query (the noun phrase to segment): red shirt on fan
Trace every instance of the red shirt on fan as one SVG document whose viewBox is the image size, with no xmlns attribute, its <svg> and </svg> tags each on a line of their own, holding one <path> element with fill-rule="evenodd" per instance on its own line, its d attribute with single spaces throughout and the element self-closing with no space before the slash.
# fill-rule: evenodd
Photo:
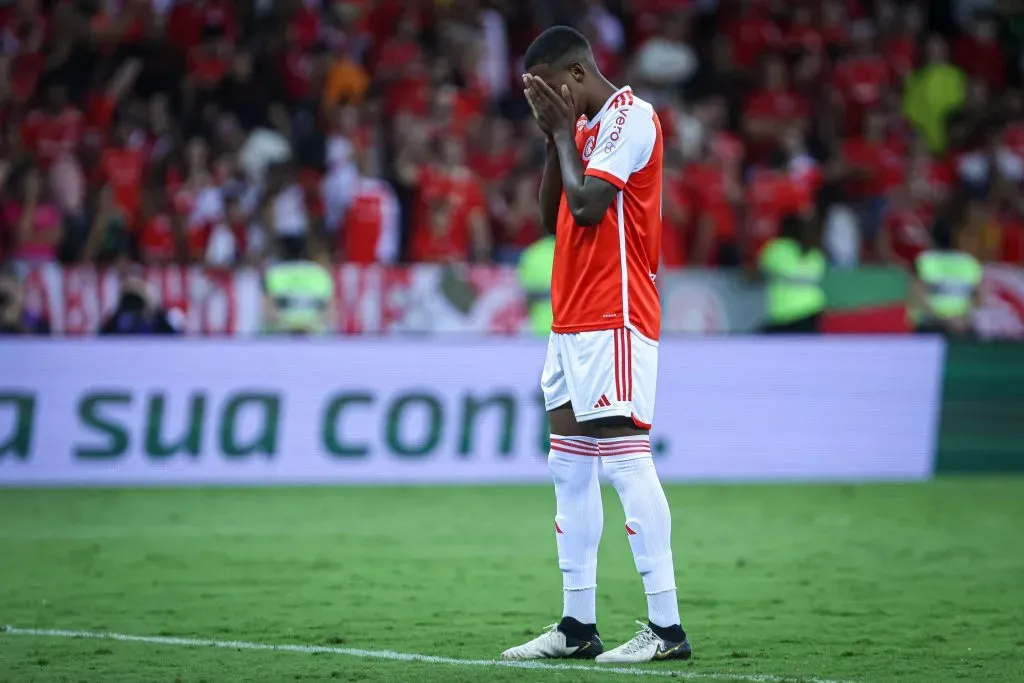
<svg viewBox="0 0 1024 683">
<path fill-rule="evenodd" d="M 795 122 L 806 118 L 809 112 L 808 104 L 801 96 L 789 91 L 780 91 L 760 90 L 754 92 L 747 98 L 744 108 L 744 116 L 749 119 L 767 119 L 775 122 L 790 121 Z M 775 140 L 757 140 L 751 141 L 748 149 L 750 160 L 754 162 L 764 162 L 775 147 Z"/>
<path fill-rule="evenodd" d="M 143 152 L 140 148 L 124 147 L 107 147 L 101 152 L 100 167 L 102 179 L 113 187 L 115 202 L 132 224 L 137 218 L 140 207 L 145 161 Z"/>
<path fill-rule="evenodd" d="M 812 53 L 821 53 L 825 48 L 825 40 L 821 30 L 810 24 L 798 24 L 794 23 L 788 27 L 784 35 L 783 41 L 785 46 L 788 51 L 795 52 L 801 50 Z"/>
<path fill-rule="evenodd" d="M 393 117 L 401 113 L 407 113 L 420 117 L 427 115 L 430 109 L 431 89 L 429 77 L 424 73 L 409 73 L 399 78 L 387 91 L 385 98 L 385 108 L 389 116 Z"/>
<path fill-rule="evenodd" d="M 920 50 L 916 37 L 911 35 L 900 35 L 892 38 L 885 45 L 882 52 L 882 56 L 889 65 L 891 70 L 891 76 L 898 81 L 916 67 Z"/>
<path fill-rule="evenodd" d="M 883 57 L 877 55 L 850 57 L 842 62 L 836 67 L 833 76 L 833 83 L 842 96 L 845 106 L 844 124 L 847 136 L 856 135 L 863 129 L 863 119 L 864 111 L 878 104 L 889 82 L 890 74 L 889 66 Z"/>
<path fill-rule="evenodd" d="M 320 20 L 317 14 L 304 3 L 298 3 L 298 7 L 288 22 L 287 34 L 290 42 L 306 49 L 310 48 L 319 39 L 321 31 Z"/>
<path fill-rule="evenodd" d="M 733 62 L 738 68 L 749 69 L 754 67 L 762 53 L 778 48 L 782 42 L 782 34 L 777 25 L 769 18 L 759 12 L 751 11 L 747 16 L 736 19 L 727 26 L 726 31 L 732 43 L 732 54 Z"/>
<path fill-rule="evenodd" d="M 470 221 L 475 212 L 485 211 L 485 201 L 477 178 L 467 170 L 446 171 L 426 166 L 420 172 L 417 209 L 414 217 L 413 234 L 411 249 L 413 260 L 419 262 L 439 262 L 466 261 L 469 256 L 471 239 L 470 230 Z"/>
<path fill-rule="evenodd" d="M 219 28 L 223 33 L 224 37 L 233 42 L 235 37 L 235 14 L 230 0 L 207 0 L 203 2 L 175 2 L 166 21 L 166 34 L 169 42 L 180 49 L 187 50 L 198 45 L 202 39 L 204 27 Z"/>
<path fill-rule="evenodd" d="M 375 71 L 401 73 L 405 65 L 422 60 L 422 47 L 415 41 L 406 41 L 396 38 L 392 38 L 387 41 L 376 54 L 373 66 Z"/>
<path fill-rule="evenodd" d="M 141 227 L 139 237 L 139 247 L 143 262 L 150 264 L 172 263 L 177 257 L 177 246 L 172 217 L 165 213 L 159 213 L 148 219 Z"/>
<path fill-rule="evenodd" d="M 117 107 L 117 103 L 115 99 L 107 94 L 102 92 L 89 97 L 86 106 L 85 131 L 91 144 L 99 144 L 104 140 L 107 132 L 112 128 Z"/>
<path fill-rule="evenodd" d="M 733 166 L 738 167 L 742 160 L 745 152 L 743 140 L 738 136 L 732 133 L 725 131 L 717 131 L 711 134 L 710 146 L 711 152 L 727 166 Z"/>
<path fill-rule="evenodd" d="M 1024 266 L 1024 221 L 1018 213 L 1001 216 L 1000 221 L 1002 228 L 1001 262 Z"/>
<path fill-rule="evenodd" d="M 753 92 L 747 99 L 745 105 L 745 115 L 751 117 L 790 120 L 805 118 L 808 114 L 808 107 L 806 101 L 798 95 L 789 91 L 776 92 L 765 90 Z"/>
<path fill-rule="evenodd" d="M 214 86 L 221 82 L 228 74 L 231 68 L 230 58 L 218 50 L 206 45 L 202 45 L 192 49 L 188 54 L 187 69 L 190 76 L 199 84 L 205 86 Z"/>
<path fill-rule="evenodd" d="M 35 153 L 40 164 L 45 168 L 63 154 L 72 152 L 82 140 L 84 129 L 84 118 L 78 109 L 68 106 L 58 113 L 54 114 L 40 110 L 31 110 L 22 124 L 21 131 L 22 143 L 26 149 Z"/>
<path fill-rule="evenodd" d="M 305 101 L 311 94 L 313 70 L 313 58 L 299 46 L 295 45 L 290 47 L 284 55 L 283 71 L 285 92 L 291 101 Z"/>
<path fill-rule="evenodd" d="M 496 151 L 486 150 L 475 150 L 470 153 L 469 166 L 483 182 L 488 183 L 504 180 L 511 175 L 519 160 L 519 152 L 516 148 Z"/>
<path fill-rule="evenodd" d="M 717 164 L 692 164 L 687 167 L 684 173 L 685 182 L 690 190 L 697 213 L 695 227 L 700 228 L 700 222 L 706 218 L 710 220 L 714 230 L 714 244 L 719 245 L 734 239 L 736 231 L 736 216 L 734 208 L 726 193 L 726 171 Z M 715 265 L 715 250 L 713 247 L 708 262 L 694 265 Z"/>
<path fill-rule="evenodd" d="M 846 190 L 848 197 L 853 200 L 861 200 L 882 195 L 890 189 L 902 183 L 903 169 L 903 160 L 882 141 L 872 141 L 862 138 L 855 138 L 844 141 L 842 145 L 842 157 L 849 166 L 865 169 L 865 174 L 847 181 Z"/>
<path fill-rule="evenodd" d="M 883 229 L 887 231 L 893 252 L 899 263 L 909 266 L 915 263 L 918 255 L 931 247 L 932 243 L 929 227 L 933 217 L 928 210 L 918 207 L 907 209 L 899 209 L 889 212 L 886 216 Z"/>
<path fill-rule="evenodd" d="M 582 158 L 585 175 L 602 179 L 620 190 L 619 199 L 610 206 L 598 225 L 584 227 L 575 223 L 563 191 L 557 221 L 552 288 L 553 330 L 556 334 L 627 328 L 655 341 L 660 335 L 660 306 L 655 282 L 661 255 L 661 220 L 663 145 L 660 122 L 652 106 L 634 95 L 630 87 L 625 87 L 614 93 L 593 120 L 579 119 L 576 132 L 576 144 Z"/>
<path fill-rule="evenodd" d="M 664 195 L 662 218 L 661 266 L 675 268 L 685 266 L 689 257 L 687 243 L 697 216 L 695 200 L 685 183 L 682 173 L 666 170 L 663 179 L 663 191 Z"/>
<path fill-rule="evenodd" d="M 748 264 L 754 263 L 765 244 L 777 237 L 781 219 L 788 214 L 805 211 L 813 205 L 813 193 L 809 192 L 808 184 L 794 179 L 785 171 L 757 170 L 747 188 L 746 202 L 748 213 L 747 220 L 748 242 L 744 260 Z"/>
<path fill-rule="evenodd" d="M 1006 84 L 1006 57 L 998 40 L 980 40 L 972 36 L 962 36 L 954 41 L 952 52 L 953 61 L 969 75 L 977 77 L 984 81 L 995 91 L 1002 90 Z"/>
<path fill-rule="evenodd" d="M 1024 157 L 1024 123 L 1012 123 L 1005 129 L 1003 137 L 1003 144 L 1019 156 Z"/>
<path fill-rule="evenodd" d="M 397 260 L 399 241 L 399 205 L 391 187 L 385 180 L 362 178 L 358 182 L 343 224 L 339 228 L 339 234 L 342 242 L 341 251 L 346 262 L 366 264 L 382 262 L 389 263 Z"/>
</svg>

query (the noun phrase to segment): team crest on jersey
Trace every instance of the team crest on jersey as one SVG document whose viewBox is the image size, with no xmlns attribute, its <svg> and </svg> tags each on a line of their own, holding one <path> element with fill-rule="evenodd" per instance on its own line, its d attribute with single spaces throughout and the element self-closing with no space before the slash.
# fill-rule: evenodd
<svg viewBox="0 0 1024 683">
<path fill-rule="evenodd" d="M 585 116 L 582 116 L 577 120 L 576 129 L 578 132 L 583 130 L 586 126 L 587 120 Z"/>
<path fill-rule="evenodd" d="M 596 137 L 590 137 L 585 144 L 582 155 L 582 159 L 585 161 L 589 161 L 593 154 L 594 150 L 596 146 Z"/>
</svg>

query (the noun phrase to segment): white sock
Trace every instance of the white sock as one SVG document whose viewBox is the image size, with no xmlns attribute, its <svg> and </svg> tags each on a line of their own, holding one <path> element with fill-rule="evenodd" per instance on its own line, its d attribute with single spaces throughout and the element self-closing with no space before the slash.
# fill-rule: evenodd
<svg viewBox="0 0 1024 683">
<path fill-rule="evenodd" d="M 596 624 L 596 584 L 597 552 L 603 528 L 603 511 L 600 492 L 598 447 L 595 439 L 584 437 L 562 437 L 552 434 L 549 467 L 554 481 L 556 497 L 556 509 L 555 526 L 559 563 L 563 578 L 563 617 L 571 617 L 584 624 Z"/>
<path fill-rule="evenodd" d="M 643 581 L 648 604 L 648 618 L 652 624 L 663 627 L 680 624 L 671 547 L 671 514 L 650 451 L 649 436 L 637 436 L 598 440 L 604 472 L 618 493 L 626 516 L 626 531 L 634 557 L 636 567 Z"/>
</svg>

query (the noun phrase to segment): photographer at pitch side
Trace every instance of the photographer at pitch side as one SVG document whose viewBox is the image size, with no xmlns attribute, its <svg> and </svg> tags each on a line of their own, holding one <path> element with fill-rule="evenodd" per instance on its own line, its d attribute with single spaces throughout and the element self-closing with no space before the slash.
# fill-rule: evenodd
<svg viewBox="0 0 1024 683">
<path fill-rule="evenodd" d="M 98 332 L 102 335 L 172 335 L 178 333 L 180 325 L 176 324 L 172 313 L 159 306 L 144 279 L 140 266 L 128 265 L 122 273 L 120 280 L 120 294 L 116 308 L 106 319 Z"/>
</svg>

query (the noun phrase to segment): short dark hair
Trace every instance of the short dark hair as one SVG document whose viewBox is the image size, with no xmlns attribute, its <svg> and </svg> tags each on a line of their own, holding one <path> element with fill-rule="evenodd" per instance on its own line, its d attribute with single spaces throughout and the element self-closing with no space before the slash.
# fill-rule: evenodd
<svg viewBox="0 0 1024 683">
<path fill-rule="evenodd" d="M 554 26 L 542 32 L 533 42 L 526 51 L 524 58 L 524 66 L 527 71 L 541 64 L 555 65 L 569 57 L 580 54 L 589 56 L 591 47 L 588 41 L 578 30 L 568 26 Z"/>
</svg>

